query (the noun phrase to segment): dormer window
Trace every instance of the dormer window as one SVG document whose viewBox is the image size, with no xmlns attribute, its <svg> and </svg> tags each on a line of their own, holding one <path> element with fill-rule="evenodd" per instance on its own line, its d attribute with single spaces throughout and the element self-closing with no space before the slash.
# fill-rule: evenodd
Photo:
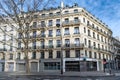
<svg viewBox="0 0 120 80">
<path fill-rule="evenodd" d="M 38 15 L 34 15 L 34 18 L 38 18 Z"/>
<path fill-rule="evenodd" d="M 78 9 L 76 9 L 75 8 L 74 13 L 78 13 Z"/>
<path fill-rule="evenodd" d="M 68 11 L 63 12 L 66 14 L 70 12 Z"/>
<path fill-rule="evenodd" d="M 49 16 L 53 16 L 53 13 L 49 13 Z"/>
<path fill-rule="evenodd" d="M 60 15 L 60 12 L 56 12 L 56 15 Z"/>
<path fill-rule="evenodd" d="M 45 14 L 41 14 L 42 17 L 45 17 Z"/>
</svg>

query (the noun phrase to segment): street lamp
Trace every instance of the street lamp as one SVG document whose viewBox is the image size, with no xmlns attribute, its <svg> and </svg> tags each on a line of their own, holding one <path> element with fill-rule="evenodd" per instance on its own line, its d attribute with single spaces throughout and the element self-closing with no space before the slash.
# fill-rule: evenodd
<svg viewBox="0 0 120 80">
<path fill-rule="evenodd" d="M 63 33 L 62 30 L 62 16 L 63 4 L 63 0 L 61 0 L 61 1 L 60 14 L 60 24 L 61 36 L 61 65 L 60 70 L 61 68 L 61 74 L 63 74 L 63 47 L 62 36 L 63 38 L 62 33 Z"/>
</svg>

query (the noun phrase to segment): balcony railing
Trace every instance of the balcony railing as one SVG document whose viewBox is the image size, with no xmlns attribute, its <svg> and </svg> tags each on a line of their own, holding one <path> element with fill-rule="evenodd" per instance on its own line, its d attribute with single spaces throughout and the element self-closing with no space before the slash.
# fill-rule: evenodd
<svg viewBox="0 0 120 80">
<path fill-rule="evenodd" d="M 77 20 L 73 20 L 66 22 L 65 20 L 62 24 L 62 26 L 66 26 L 75 25 L 79 25 L 80 24 L 80 20 L 75 21 Z"/>
<path fill-rule="evenodd" d="M 7 49 L 5 48 L 1 48 L 0 51 L 7 51 Z"/>
</svg>

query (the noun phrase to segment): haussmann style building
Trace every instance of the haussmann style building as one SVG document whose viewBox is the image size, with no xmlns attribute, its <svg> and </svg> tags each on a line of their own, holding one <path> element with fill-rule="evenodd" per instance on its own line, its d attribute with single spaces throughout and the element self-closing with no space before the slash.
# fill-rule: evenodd
<svg viewBox="0 0 120 80">
<path fill-rule="evenodd" d="M 62 67 L 63 71 L 63 72 L 72 71 L 77 71 L 75 72 L 82 71 L 99 71 L 103 70 L 103 59 L 106 59 L 107 61 L 112 60 L 110 61 L 114 60 L 114 54 L 113 50 L 111 36 L 112 38 L 112 32 L 108 27 L 107 25 L 106 25 L 90 13 L 83 8 L 76 6 L 78 5 L 73 5 L 75 6 L 69 7 L 67 6 L 62 9 L 58 8 L 45 9 L 35 13 L 34 16 L 35 20 L 34 20 L 31 28 L 30 29 L 30 33 L 29 35 L 31 42 L 29 45 L 29 60 L 31 71 L 32 72 L 41 72 L 39 71 L 46 72 L 60 72 Z M 24 47 L 20 41 L 16 43 L 18 48 L 16 50 L 13 58 L 13 62 L 11 62 L 12 66 L 12 71 L 25 71 L 24 48 Z M 16 34 L 18 39 L 21 39 L 20 32 L 19 28 Z M 10 70 L 5 70 L 8 71 Z"/>
</svg>

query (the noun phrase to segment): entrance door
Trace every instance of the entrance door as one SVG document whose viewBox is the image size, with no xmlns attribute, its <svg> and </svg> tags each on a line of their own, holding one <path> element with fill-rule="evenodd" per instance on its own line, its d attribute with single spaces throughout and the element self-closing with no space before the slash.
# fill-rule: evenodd
<svg viewBox="0 0 120 80">
<path fill-rule="evenodd" d="M 38 70 L 38 63 L 36 62 L 31 62 L 31 72 L 37 72 Z"/>
<path fill-rule="evenodd" d="M 2 72 L 2 63 L 0 63 L 0 72 Z"/>
<path fill-rule="evenodd" d="M 79 61 L 66 61 L 65 64 L 65 70 L 68 71 L 80 71 Z"/>
<path fill-rule="evenodd" d="M 15 64 L 17 65 L 17 71 L 25 71 L 25 67 L 26 69 L 25 64 L 26 63 L 19 63 Z"/>
<path fill-rule="evenodd" d="M 7 65 L 9 65 L 9 70 L 7 70 L 11 72 L 14 71 L 14 64 L 11 63 Z"/>
</svg>

